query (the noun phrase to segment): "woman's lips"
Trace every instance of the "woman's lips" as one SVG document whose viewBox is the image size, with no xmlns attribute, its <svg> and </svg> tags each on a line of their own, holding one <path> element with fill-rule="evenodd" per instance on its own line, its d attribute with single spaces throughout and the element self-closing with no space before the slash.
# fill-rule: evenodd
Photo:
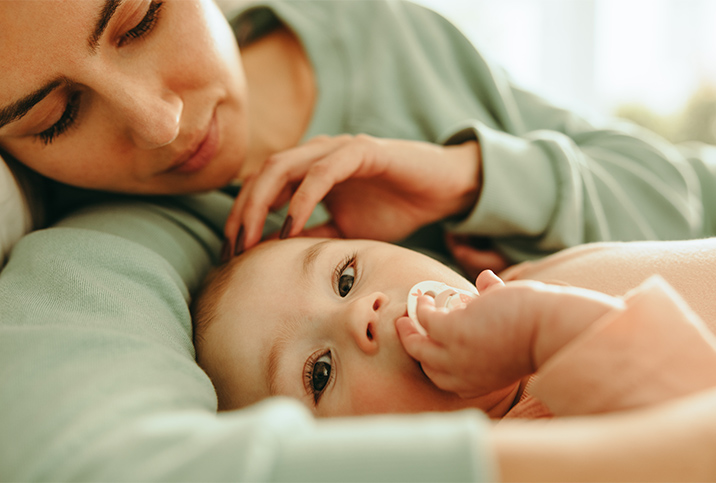
<svg viewBox="0 0 716 483">
<path fill-rule="evenodd" d="M 192 173 L 200 170 L 210 163 L 216 154 L 219 143 L 219 135 L 217 123 L 216 114 L 212 118 L 207 132 L 204 138 L 197 147 L 186 159 L 181 161 L 170 169 L 169 172 L 182 173 Z"/>
</svg>

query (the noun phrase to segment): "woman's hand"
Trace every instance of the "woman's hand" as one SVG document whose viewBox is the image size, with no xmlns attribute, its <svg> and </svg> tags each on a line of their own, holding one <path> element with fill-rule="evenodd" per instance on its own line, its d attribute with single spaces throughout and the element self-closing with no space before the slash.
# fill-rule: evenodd
<svg viewBox="0 0 716 483">
<path fill-rule="evenodd" d="M 466 277 L 471 280 L 476 279 L 481 272 L 485 270 L 490 270 L 496 273 L 500 273 L 510 266 L 510 261 L 493 248 L 491 240 L 489 238 L 466 235 L 458 235 L 450 233 L 446 233 L 445 237 L 446 245 L 453 259 L 463 271 Z"/>
<path fill-rule="evenodd" d="M 401 239 L 423 226 L 449 216 L 466 212 L 476 203 L 480 184 L 480 160 L 478 143 L 472 141 L 453 146 L 442 146 L 424 142 L 383 139 L 362 135 L 355 136 L 343 135 L 335 137 L 321 136 L 295 148 L 271 156 L 257 173 L 246 181 L 235 202 L 225 227 L 226 239 L 234 243 L 233 252 L 237 253 L 259 242 L 266 214 L 289 201 L 287 220 L 281 234 L 282 238 L 299 234 L 318 203 L 323 201 L 332 218 L 329 226 L 317 227 L 306 233 L 393 241 Z"/>
<path fill-rule="evenodd" d="M 425 374 L 441 389 L 456 393 L 464 398 L 477 397 L 504 388 L 537 370 L 543 363 L 590 325 L 608 311 L 623 308 L 622 300 L 601 293 L 579 288 L 549 285 L 534 281 L 521 281 L 505 283 L 490 271 L 483 271 L 477 279 L 476 285 L 480 295 L 465 306 L 451 311 L 436 309 L 433 300 L 426 296 L 418 298 L 417 316 L 427 335 L 422 335 L 411 319 L 404 317 L 396 320 L 396 328 L 406 352 L 420 363 Z"/>
</svg>

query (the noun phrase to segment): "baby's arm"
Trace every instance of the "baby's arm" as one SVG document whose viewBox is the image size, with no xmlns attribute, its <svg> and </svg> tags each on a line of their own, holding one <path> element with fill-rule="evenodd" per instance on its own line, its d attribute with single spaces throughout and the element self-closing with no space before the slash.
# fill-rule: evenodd
<svg viewBox="0 0 716 483">
<path fill-rule="evenodd" d="M 491 272 L 487 271 L 480 274 L 476 283 L 480 295 L 464 307 L 450 312 L 436 308 L 430 297 L 420 297 L 416 314 L 427 334 L 422 336 L 410 319 L 402 318 L 396 324 L 402 342 L 407 352 L 420 362 L 424 371 L 438 387 L 458 394 L 463 397 L 475 397 L 503 388 L 536 371 L 557 352 L 607 312 L 624 310 L 624 304 L 620 299 L 597 292 L 573 287 L 550 285 L 532 281 L 521 281 L 505 284 Z"/>
</svg>

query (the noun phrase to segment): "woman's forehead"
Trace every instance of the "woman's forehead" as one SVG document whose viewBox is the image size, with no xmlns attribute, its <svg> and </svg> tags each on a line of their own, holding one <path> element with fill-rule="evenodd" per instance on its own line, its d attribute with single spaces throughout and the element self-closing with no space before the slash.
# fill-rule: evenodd
<svg viewBox="0 0 716 483">
<path fill-rule="evenodd" d="M 4 66 L 0 71 L 0 109 L 40 88 L 53 79 L 67 74 L 63 69 L 71 64 L 77 56 L 89 52 L 87 41 L 91 36 L 104 4 L 104 0 L 1 0 L 0 5 L 0 65 Z"/>
</svg>

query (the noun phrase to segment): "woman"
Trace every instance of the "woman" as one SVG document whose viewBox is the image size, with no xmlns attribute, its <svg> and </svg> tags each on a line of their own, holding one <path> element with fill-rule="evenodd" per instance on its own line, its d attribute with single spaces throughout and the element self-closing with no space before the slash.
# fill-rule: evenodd
<svg viewBox="0 0 716 483">
<path fill-rule="evenodd" d="M 366 178 L 337 186 L 326 199 L 336 230 L 346 236 L 398 240 L 435 221 L 446 220 L 453 233 L 488 237 L 510 262 L 537 257 L 578 243 L 608 239 L 690 238 L 713 234 L 710 195 L 714 175 L 696 178 L 711 169 L 693 152 L 681 151 L 650 134 L 595 125 L 515 87 L 484 60 L 455 28 L 429 10 L 408 4 L 371 2 L 278 2 L 240 15 L 229 13 L 242 48 L 238 51 L 232 30 L 212 2 L 123 2 L 106 0 L 67 7 L 53 2 L 2 2 L 3 43 L 15 48 L 2 50 L 1 97 L 0 148 L 46 177 L 74 186 L 125 193 L 174 194 L 216 189 L 261 171 L 263 176 L 246 190 L 225 230 L 235 252 L 256 243 L 266 210 L 284 199 L 279 181 L 297 182 L 311 167 L 316 193 L 296 201 L 289 211 L 295 225 L 284 231 L 297 234 L 318 198 L 347 176 Z M 344 134 L 379 136 L 320 138 L 297 150 L 286 150 L 318 135 L 336 136 Z"/>
<path fill-rule="evenodd" d="M 368 2 L 288 2 L 230 17 L 244 47 L 237 52 L 231 29 L 211 1 L 99 1 L 93 2 L 0 2 L 0 51 L 0 145 L 5 153 L 54 181 L 87 189 L 132 194 L 182 194 L 209 190 L 255 175 L 227 228 L 233 251 L 247 246 L 256 243 L 265 211 L 282 197 L 281 177 L 293 181 L 309 171 L 320 174 L 323 153 L 350 154 L 346 164 L 357 179 L 336 187 L 326 201 L 337 229 L 346 236 L 363 235 L 380 221 L 372 236 L 394 240 L 440 219 L 472 234 L 491 237 L 504 256 L 517 261 L 577 243 L 601 238 L 686 237 L 705 235 L 711 224 L 703 207 L 712 178 L 695 179 L 695 171 L 708 169 L 697 157 L 689 158 L 659 141 L 601 130 L 512 86 L 490 68 L 458 32 L 434 14 L 409 4 Z M 31 234 L 18 244 L 0 278 L 3 383 L 2 400 L 2 470 L 7 479 L 311 479 L 494 478 L 486 422 L 476 413 L 383 422 L 318 426 L 298 408 L 284 401 L 217 419 L 211 384 L 194 363 L 186 304 L 219 249 L 214 229 L 228 213 L 227 198 L 213 195 L 93 207 L 66 218 L 55 228 Z M 305 218 L 305 206 L 289 213 L 297 220 L 285 233 L 294 235 Z M 49 203 L 64 202 L 67 191 L 56 184 Z M 616 198 L 621 208 L 617 216 L 604 216 Z M 331 136 L 285 151 L 318 134 Z M 658 188 L 645 184 L 635 172 L 649 177 Z M 640 424 L 653 423 L 654 415 L 644 414 Z M 376 136 L 340 137 L 344 133 Z"/>
</svg>

